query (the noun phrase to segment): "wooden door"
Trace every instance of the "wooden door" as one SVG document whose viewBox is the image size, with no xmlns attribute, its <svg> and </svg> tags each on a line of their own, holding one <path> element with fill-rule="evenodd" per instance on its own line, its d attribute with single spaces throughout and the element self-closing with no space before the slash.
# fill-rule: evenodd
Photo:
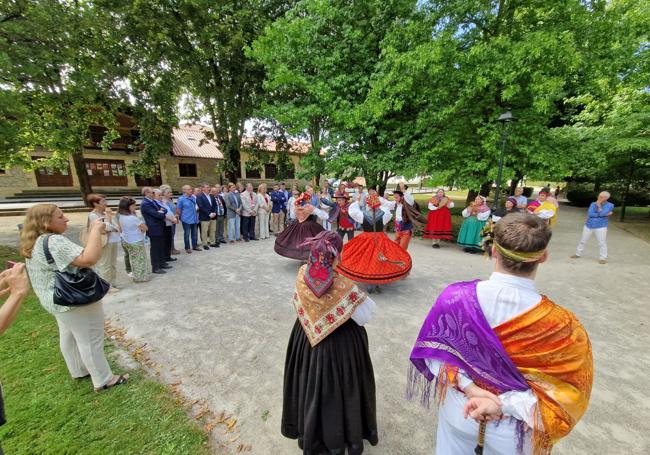
<svg viewBox="0 0 650 455">
<path fill-rule="evenodd" d="M 48 167 L 35 169 L 35 174 L 37 182 L 37 186 L 42 187 L 73 187 L 73 180 L 70 171 L 70 167 L 68 164 L 68 168 L 60 171 Z M 32 159 L 37 160 L 45 157 L 32 157 Z"/>
</svg>

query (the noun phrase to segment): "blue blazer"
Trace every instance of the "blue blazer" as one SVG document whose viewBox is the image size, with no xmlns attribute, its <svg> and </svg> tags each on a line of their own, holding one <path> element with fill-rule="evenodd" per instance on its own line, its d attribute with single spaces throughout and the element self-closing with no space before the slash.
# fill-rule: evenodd
<svg viewBox="0 0 650 455">
<path fill-rule="evenodd" d="M 147 235 L 150 237 L 164 236 L 165 220 L 166 213 L 157 212 L 161 207 L 154 202 L 146 198 L 144 198 L 141 203 L 140 209 L 148 228 Z"/>
<path fill-rule="evenodd" d="M 217 213 L 217 203 L 213 195 L 208 194 L 212 205 L 209 204 L 206 198 L 204 193 L 200 193 L 197 197 L 197 203 L 199 210 L 199 221 L 209 221 L 213 219 L 209 217 L 210 213 Z"/>
</svg>

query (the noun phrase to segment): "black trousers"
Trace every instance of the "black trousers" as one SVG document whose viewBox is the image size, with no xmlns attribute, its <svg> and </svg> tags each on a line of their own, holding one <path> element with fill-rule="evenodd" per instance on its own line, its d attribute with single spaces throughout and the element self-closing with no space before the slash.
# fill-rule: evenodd
<svg viewBox="0 0 650 455">
<path fill-rule="evenodd" d="M 255 240 L 255 222 L 256 216 L 241 216 L 241 225 L 242 233 L 244 240 Z"/>
<path fill-rule="evenodd" d="M 353 230 L 347 230 L 337 229 L 337 231 L 342 240 L 344 239 L 347 234 L 348 238 L 348 242 L 349 241 L 353 239 L 355 235 L 355 231 Z"/>
<path fill-rule="evenodd" d="M 154 271 L 159 270 L 165 263 L 164 259 L 165 249 L 165 240 L 164 236 L 150 236 L 150 254 L 152 269 Z"/>
<path fill-rule="evenodd" d="M 163 259 L 166 261 L 171 259 L 171 253 L 173 241 L 173 226 L 165 226 L 164 231 L 164 250 Z"/>
</svg>

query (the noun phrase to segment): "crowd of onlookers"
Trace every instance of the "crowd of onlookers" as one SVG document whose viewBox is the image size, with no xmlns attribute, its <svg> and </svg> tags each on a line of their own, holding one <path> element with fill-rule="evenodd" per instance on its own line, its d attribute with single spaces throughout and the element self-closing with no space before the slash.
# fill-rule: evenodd
<svg viewBox="0 0 650 455">
<path fill-rule="evenodd" d="M 266 183 L 260 184 L 255 192 L 252 184 L 232 183 L 225 185 L 203 183 L 200 187 L 183 186 L 181 195 L 175 200 L 171 186 L 163 185 L 158 188 L 144 187 L 138 215 L 136 200 L 126 196 L 121 198 L 116 213 L 107 206 L 106 196 L 99 194 L 90 194 L 86 199 L 93 208 L 88 218 L 87 228 L 98 219 L 104 223 L 106 233 L 102 236 L 103 253 L 95 268 L 101 276 L 111 284 L 111 292 L 120 291 L 115 285 L 118 247 L 123 248 L 126 273 L 136 282 L 145 282 L 151 280 L 151 274 L 165 274 L 182 250 L 176 248 L 176 232 L 178 225 L 182 226 L 183 236 L 182 242 L 185 253 L 190 254 L 194 252 L 219 248 L 223 245 L 267 239 L 282 232 L 286 225 L 296 220 L 292 204 L 301 193 L 295 185 L 289 190 L 284 182 L 273 184 L 270 192 Z M 326 181 L 322 186 L 320 195 L 314 195 L 315 199 L 325 198 L 331 201 L 334 193 Z M 307 190 L 313 191 L 313 187 L 308 185 Z"/>
</svg>

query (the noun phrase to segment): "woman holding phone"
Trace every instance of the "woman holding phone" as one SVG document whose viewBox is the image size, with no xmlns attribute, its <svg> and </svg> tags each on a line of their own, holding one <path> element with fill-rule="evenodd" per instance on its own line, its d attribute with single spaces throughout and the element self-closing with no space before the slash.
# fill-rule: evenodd
<svg viewBox="0 0 650 455">
<path fill-rule="evenodd" d="M 44 309 L 54 316 L 59 328 L 60 346 L 65 362 L 72 377 L 80 379 L 90 376 L 96 392 L 125 383 L 129 375 L 113 375 L 104 352 L 104 314 L 101 300 L 87 305 L 73 307 L 56 305 L 53 299 L 56 271 L 76 272 L 77 268 L 93 267 L 100 259 L 102 254 L 101 236 L 105 233 L 106 224 L 99 219 L 90 224 L 85 249 L 74 243 L 63 235 L 67 229 L 68 218 L 64 214 L 55 204 L 38 204 L 28 209 L 21 235 L 21 253 L 26 259 L 26 266 L 33 289 Z M 44 241 L 47 236 L 48 245 L 54 264 L 48 264 L 44 251 Z"/>
</svg>

